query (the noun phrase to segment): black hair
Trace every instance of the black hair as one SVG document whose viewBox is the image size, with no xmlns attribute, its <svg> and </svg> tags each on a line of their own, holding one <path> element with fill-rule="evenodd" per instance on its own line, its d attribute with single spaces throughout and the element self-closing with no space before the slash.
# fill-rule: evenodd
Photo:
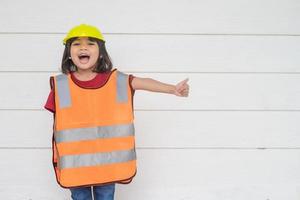
<svg viewBox="0 0 300 200">
<path fill-rule="evenodd" d="M 97 60 L 95 68 L 94 67 L 93 72 L 102 73 L 111 71 L 111 70 L 113 66 L 111 59 L 107 52 L 105 45 L 105 41 L 96 38 L 88 37 L 90 41 L 96 42 L 98 44 L 99 50 L 99 56 Z M 70 58 L 70 54 L 71 44 L 79 37 L 73 37 L 75 38 L 71 38 L 66 42 L 62 60 L 61 69 L 62 73 L 67 74 L 71 72 L 77 71 L 77 66 L 75 66 L 73 62 Z"/>
</svg>

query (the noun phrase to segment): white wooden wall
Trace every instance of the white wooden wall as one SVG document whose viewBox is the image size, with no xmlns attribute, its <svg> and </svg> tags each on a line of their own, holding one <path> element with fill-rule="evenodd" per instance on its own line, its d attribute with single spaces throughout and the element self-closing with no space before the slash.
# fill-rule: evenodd
<svg viewBox="0 0 300 200">
<path fill-rule="evenodd" d="M 13 200 L 61 200 L 70 199 L 69 191 L 60 188 L 56 183 L 51 163 L 52 114 L 42 108 L 50 90 L 48 77 L 58 73 L 63 50 L 62 39 L 70 28 L 81 23 L 88 23 L 98 27 L 102 30 L 107 41 L 107 47 L 115 65 L 119 70 L 142 77 L 151 77 L 161 81 L 174 84 L 186 77 L 190 78 L 190 98 L 184 98 L 163 94 L 137 91 L 135 97 L 135 115 L 138 152 L 138 174 L 131 185 L 117 185 L 116 200 L 300 200 L 300 0 L 157 0 L 141 1 L 137 0 L 79 1 L 55 0 L 47 1 L 29 0 L 25 1 L 9 0 L 0 0 L 0 118 L 1 124 L 0 139 L 0 199 Z"/>
</svg>

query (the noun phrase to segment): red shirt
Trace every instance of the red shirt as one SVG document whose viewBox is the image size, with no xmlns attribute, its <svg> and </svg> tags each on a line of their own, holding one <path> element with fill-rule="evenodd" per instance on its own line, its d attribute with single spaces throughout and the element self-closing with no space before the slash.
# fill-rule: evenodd
<svg viewBox="0 0 300 200">
<path fill-rule="evenodd" d="M 71 77 L 74 82 L 75 83 L 81 87 L 86 88 L 98 88 L 104 85 L 109 77 L 112 71 L 108 72 L 102 73 L 98 73 L 93 79 L 86 81 L 82 81 L 77 79 L 71 71 L 70 75 L 71 73 Z M 55 101 L 53 87 L 50 92 L 46 103 L 43 107 L 53 113 L 55 112 Z M 134 94 L 134 90 L 132 87 L 132 81 L 134 77 L 134 76 L 130 74 L 129 77 L 130 86 L 132 93 L 133 96 Z"/>
</svg>

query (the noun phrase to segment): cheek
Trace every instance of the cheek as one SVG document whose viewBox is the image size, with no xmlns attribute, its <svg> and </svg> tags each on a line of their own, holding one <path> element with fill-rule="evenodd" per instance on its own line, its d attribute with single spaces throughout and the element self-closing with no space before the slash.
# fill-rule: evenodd
<svg viewBox="0 0 300 200">
<path fill-rule="evenodd" d="M 76 54 L 76 50 L 73 48 L 71 48 L 70 53 L 71 57 L 74 58 L 75 58 Z"/>
<path fill-rule="evenodd" d="M 97 60 L 99 56 L 99 51 L 100 50 L 97 49 L 93 50 L 93 56 L 94 54 L 93 59 L 96 60 Z"/>
</svg>

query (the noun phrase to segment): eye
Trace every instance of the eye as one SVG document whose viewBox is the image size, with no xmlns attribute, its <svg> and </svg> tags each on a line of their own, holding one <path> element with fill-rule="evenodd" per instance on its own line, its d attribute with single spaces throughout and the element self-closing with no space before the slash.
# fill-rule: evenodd
<svg viewBox="0 0 300 200">
<path fill-rule="evenodd" d="M 72 46 L 76 46 L 80 45 L 80 43 L 73 43 Z"/>
<path fill-rule="evenodd" d="M 95 45 L 95 43 L 89 42 L 88 45 Z"/>
</svg>

